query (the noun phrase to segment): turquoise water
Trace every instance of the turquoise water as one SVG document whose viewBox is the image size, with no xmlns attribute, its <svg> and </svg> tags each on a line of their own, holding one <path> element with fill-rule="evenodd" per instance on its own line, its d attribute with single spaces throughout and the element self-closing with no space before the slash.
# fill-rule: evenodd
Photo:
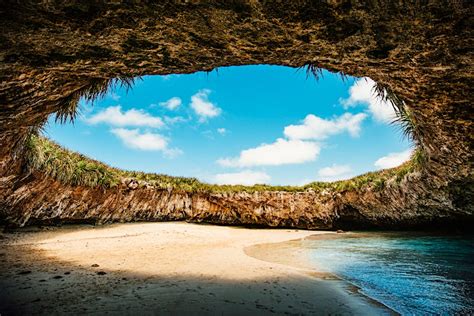
<svg viewBox="0 0 474 316">
<path fill-rule="evenodd" d="M 308 239 L 302 241 L 302 246 L 310 251 L 310 256 L 317 268 L 332 272 L 358 286 L 363 293 L 379 301 L 396 311 L 404 315 L 425 315 L 429 314 L 444 315 L 469 315 L 474 314 L 474 236 L 450 236 L 398 233 L 357 233 L 353 234 L 339 234 L 332 237 L 327 235 Z"/>
</svg>

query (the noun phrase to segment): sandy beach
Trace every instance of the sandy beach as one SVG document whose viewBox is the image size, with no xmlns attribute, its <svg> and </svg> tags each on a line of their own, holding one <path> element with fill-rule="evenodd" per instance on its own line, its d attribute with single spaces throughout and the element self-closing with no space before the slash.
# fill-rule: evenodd
<svg viewBox="0 0 474 316">
<path fill-rule="evenodd" d="M 349 314 L 353 315 L 392 314 L 390 310 L 358 293 L 356 289 L 344 281 L 311 268 L 303 253 L 285 251 L 284 247 L 272 247 L 270 252 L 265 245 L 303 238 L 324 232 L 281 229 L 254 229 L 181 223 L 137 223 L 111 225 L 102 227 L 72 226 L 5 233 L 0 235 L 0 315 L 35 314 L 197 314 L 225 315 L 272 314 L 290 315 L 313 314 Z"/>
</svg>

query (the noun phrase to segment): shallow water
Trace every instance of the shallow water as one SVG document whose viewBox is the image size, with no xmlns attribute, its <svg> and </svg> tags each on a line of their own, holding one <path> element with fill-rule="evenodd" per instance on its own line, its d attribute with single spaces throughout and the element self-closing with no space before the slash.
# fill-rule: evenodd
<svg viewBox="0 0 474 316">
<path fill-rule="evenodd" d="M 440 314 L 444 315 L 461 314 L 474 314 L 474 236 L 452 236 L 399 233 L 351 233 L 349 234 L 327 235 L 302 240 L 300 246 L 307 250 L 311 261 L 317 269 L 334 273 L 358 286 L 363 293 L 381 302 L 396 311 L 404 315 L 423 314 Z"/>
</svg>

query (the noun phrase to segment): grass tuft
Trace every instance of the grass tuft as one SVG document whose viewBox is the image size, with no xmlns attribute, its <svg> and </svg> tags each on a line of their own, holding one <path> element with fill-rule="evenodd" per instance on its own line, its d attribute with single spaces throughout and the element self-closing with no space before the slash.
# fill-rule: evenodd
<svg viewBox="0 0 474 316">
<path fill-rule="evenodd" d="M 312 63 L 306 63 L 303 67 L 306 71 L 306 77 L 308 78 L 311 76 L 318 80 L 323 77 L 323 69 Z"/>
<path fill-rule="evenodd" d="M 384 101 L 388 101 L 392 106 L 395 113 L 395 117 L 391 123 L 399 127 L 401 131 L 403 137 L 414 143 L 418 147 L 422 147 L 418 145 L 420 145 L 422 136 L 416 123 L 414 117 L 410 112 L 405 102 L 400 98 L 388 87 L 377 82 L 373 89 L 373 93 L 377 96 Z"/>
<path fill-rule="evenodd" d="M 55 143 L 43 137 L 32 134 L 27 144 L 27 168 L 30 170 L 40 170 L 46 174 L 66 184 L 94 187 L 116 187 L 119 183 L 119 171 L 104 164 L 86 157 L 83 155 L 67 150 Z"/>
<path fill-rule="evenodd" d="M 303 69 L 305 70 L 306 74 L 306 78 L 312 77 L 317 81 L 319 81 L 319 79 L 323 78 L 324 75 L 323 70 L 325 69 L 330 72 L 335 73 L 340 76 L 341 80 L 344 82 L 348 81 L 349 76 L 343 72 L 335 69 L 322 68 L 318 66 L 318 65 L 311 62 L 307 62 L 309 63 L 306 63 L 302 66 L 298 68 L 298 70 Z"/>
<path fill-rule="evenodd" d="M 61 123 L 74 122 L 79 112 L 79 102 L 82 97 L 89 102 L 93 102 L 98 99 L 105 97 L 108 91 L 114 89 L 118 86 L 126 88 L 127 92 L 131 88 L 137 79 L 132 77 L 120 76 L 116 78 L 94 78 L 90 79 L 89 83 L 83 86 L 79 89 L 75 91 L 68 96 L 61 100 L 59 109 L 56 113 L 56 121 Z"/>
</svg>

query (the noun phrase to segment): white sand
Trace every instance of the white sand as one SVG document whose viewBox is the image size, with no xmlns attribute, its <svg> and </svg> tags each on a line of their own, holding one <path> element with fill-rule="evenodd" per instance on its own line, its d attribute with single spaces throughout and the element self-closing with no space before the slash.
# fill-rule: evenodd
<svg viewBox="0 0 474 316">
<path fill-rule="evenodd" d="M 117 314 L 143 313 L 176 314 L 216 314 L 233 315 L 274 313 L 281 314 L 373 314 L 390 313 L 387 309 L 354 292 L 344 281 L 324 279 L 325 274 L 310 270 L 303 255 L 299 253 L 278 252 L 273 255 L 266 253 L 264 247 L 255 244 L 274 243 L 306 237 L 319 232 L 298 230 L 253 229 L 181 223 L 139 223 L 104 226 L 96 228 L 70 227 L 43 232 L 25 233 L 10 235 L 0 243 L 5 250 L 0 266 L 1 290 L 0 314 L 37 312 L 48 313 L 93 313 L 102 314 L 106 312 Z M 302 262 L 296 266 L 290 262 Z"/>
</svg>

